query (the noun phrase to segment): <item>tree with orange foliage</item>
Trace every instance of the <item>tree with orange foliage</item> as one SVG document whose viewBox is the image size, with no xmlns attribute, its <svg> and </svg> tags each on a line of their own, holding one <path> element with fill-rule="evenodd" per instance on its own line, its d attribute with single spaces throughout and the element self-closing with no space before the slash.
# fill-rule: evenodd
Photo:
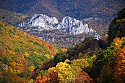
<svg viewBox="0 0 125 83">
<path fill-rule="evenodd" d="M 67 49 L 65 48 L 61 48 L 61 52 L 67 52 Z"/>
<path fill-rule="evenodd" d="M 0 56 L 5 56 L 7 49 L 8 48 L 4 48 L 1 52 L 0 50 Z"/>
<path fill-rule="evenodd" d="M 35 83 L 47 83 L 47 76 L 44 76 L 40 77 L 42 76 L 37 76 L 36 81 L 35 79 Z"/>
<path fill-rule="evenodd" d="M 123 83 L 125 79 L 125 46 L 120 50 L 122 51 L 118 52 L 118 54 L 116 58 L 116 65 L 114 70 L 115 70 L 114 74 L 114 78 L 117 83 Z"/>
</svg>

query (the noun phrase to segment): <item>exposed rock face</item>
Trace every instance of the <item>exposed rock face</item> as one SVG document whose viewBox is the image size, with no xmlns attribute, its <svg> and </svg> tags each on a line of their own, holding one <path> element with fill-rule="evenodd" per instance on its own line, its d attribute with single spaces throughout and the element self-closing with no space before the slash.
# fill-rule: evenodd
<svg viewBox="0 0 125 83">
<path fill-rule="evenodd" d="M 33 17 L 28 18 L 18 25 L 19 28 L 31 34 L 33 34 L 41 38 L 46 41 L 51 42 L 57 42 L 57 44 L 59 40 L 61 41 L 65 41 L 65 42 L 73 40 L 74 41 L 80 41 L 81 37 L 82 39 L 90 35 L 96 37 L 94 38 L 98 40 L 100 37 L 97 33 L 96 31 L 91 28 L 88 27 L 90 26 L 86 23 L 83 23 L 83 22 L 74 18 L 72 18 L 68 16 L 63 18 L 61 22 L 59 22 L 59 20 L 55 17 L 50 17 L 46 15 L 42 14 L 36 14 L 32 16 Z"/>
<path fill-rule="evenodd" d="M 34 15 L 29 19 L 28 20 L 23 22 L 20 24 L 18 25 L 21 27 L 28 27 L 33 28 L 31 27 L 36 27 L 40 30 L 38 31 L 46 30 L 50 30 L 57 29 L 70 34 L 77 35 L 82 33 L 86 33 L 88 34 L 90 32 L 95 32 L 97 31 L 88 28 L 88 24 L 83 24 L 80 20 L 76 20 L 75 18 L 68 17 L 68 16 L 63 18 L 61 22 L 59 23 L 58 19 L 55 17 L 50 17 L 46 15 L 42 14 L 36 14 Z"/>
</svg>

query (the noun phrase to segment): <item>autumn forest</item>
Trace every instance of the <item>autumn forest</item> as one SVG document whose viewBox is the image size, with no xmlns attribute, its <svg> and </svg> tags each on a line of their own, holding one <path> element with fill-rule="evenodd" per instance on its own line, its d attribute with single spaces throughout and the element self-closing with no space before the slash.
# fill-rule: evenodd
<svg viewBox="0 0 125 83">
<path fill-rule="evenodd" d="M 98 40 L 91 36 L 87 37 L 81 42 L 70 47 L 60 47 L 57 45 L 48 43 L 48 42 L 41 39 L 36 36 L 27 33 L 11 25 L 7 22 L 2 22 L 4 21 L 0 20 L 0 83 L 124 83 L 125 81 L 125 8 L 118 12 L 116 17 L 112 20 L 108 26 L 108 32 L 105 34 Z M 26 17 L 27 16 L 23 16 L 22 19 Z M 21 19 L 19 15 L 20 21 Z M 9 20 L 13 20 L 15 19 L 11 19 Z"/>
</svg>

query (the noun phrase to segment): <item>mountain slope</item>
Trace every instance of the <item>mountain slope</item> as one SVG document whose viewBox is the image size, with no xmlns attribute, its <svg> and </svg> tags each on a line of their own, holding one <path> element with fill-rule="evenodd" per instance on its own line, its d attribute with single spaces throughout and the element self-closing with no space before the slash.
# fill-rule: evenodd
<svg viewBox="0 0 125 83">
<path fill-rule="evenodd" d="M 107 0 L 109 1 L 105 0 L 100 0 L 102 1 L 94 0 L 86 0 L 88 1 L 82 0 L 73 0 L 75 1 L 70 0 L 66 1 L 60 0 L 56 0 L 57 4 L 57 8 L 66 15 L 71 15 L 71 17 L 74 17 L 78 19 L 83 18 L 98 16 L 103 15 L 100 17 L 102 17 L 106 15 L 111 16 L 115 13 L 117 13 L 117 11 L 121 8 L 119 7 L 123 7 L 124 6 L 123 2 L 124 4 L 124 0 L 120 1 L 122 0 L 116 0 L 118 1 L 114 0 Z M 117 5 L 117 8 L 114 6 Z"/>
<path fill-rule="evenodd" d="M 46 14 L 47 15 L 57 17 L 60 21 L 65 15 L 63 13 L 59 12 L 57 8 L 56 7 L 56 2 L 51 0 L 44 0 L 40 1 L 42 0 L 36 0 L 38 1 L 34 4 L 36 5 L 34 5 L 30 8 L 28 9 L 30 10 L 26 11 L 26 14 L 30 15 L 33 14 L 31 15 L 36 14 L 40 14 L 38 13 Z"/>
<path fill-rule="evenodd" d="M 12 11 L 13 12 L 24 13 L 26 11 L 36 3 L 36 0 L 18 0 L 20 1 L 14 0 L 9 1 L 11 0 L 0 0 L 0 8 Z"/>
<path fill-rule="evenodd" d="M 32 81 L 30 78 L 30 76 L 33 70 L 38 69 L 43 63 L 43 62 L 48 60 L 53 58 L 52 57 L 57 53 L 57 51 L 54 46 L 53 46 L 46 42 L 38 38 L 20 30 L 14 27 L 9 25 L 2 22 L 0 22 L 0 82 L 26 82 L 31 80 Z"/>
<path fill-rule="evenodd" d="M 1 6 L 0 7 L 1 8 L 17 12 L 22 13 L 28 14 L 32 15 L 36 13 L 41 13 L 51 16 L 57 16 L 58 20 L 60 17 L 62 20 L 62 17 L 67 16 L 73 17 L 77 19 L 81 19 L 91 17 L 96 17 L 94 16 L 100 17 L 102 18 L 111 20 L 114 16 L 121 8 L 125 7 L 125 1 L 123 0 L 100 0 L 102 1 L 94 0 L 73 0 L 75 1 L 70 0 L 66 1 L 62 0 L 35 0 L 37 1 L 33 0 L 24 0 L 16 1 L 18 0 L 9 1 L 11 0 L 8 0 L 4 1 L 0 1 Z M 9 4 L 10 2 L 11 4 L 11 5 Z"/>
<path fill-rule="evenodd" d="M 0 9 L 0 20 L 4 22 L 8 23 L 12 25 L 14 25 L 22 21 L 29 16 L 19 13 L 17 13 L 6 10 L 2 9 Z"/>
</svg>

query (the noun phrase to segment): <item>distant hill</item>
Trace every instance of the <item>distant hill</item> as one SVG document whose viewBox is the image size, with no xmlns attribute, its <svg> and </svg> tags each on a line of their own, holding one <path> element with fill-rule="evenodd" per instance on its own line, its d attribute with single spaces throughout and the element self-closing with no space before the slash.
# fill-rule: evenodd
<svg viewBox="0 0 125 83">
<path fill-rule="evenodd" d="M 2 22 L 0 22 L 0 83 L 3 82 L 13 82 L 11 83 L 18 81 L 19 83 L 23 83 L 29 80 L 30 80 L 30 76 L 33 70 L 38 69 L 43 63 L 45 61 L 52 59 L 55 54 L 57 53 L 57 49 L 55 49 L 55 47 L 44 41 L 36 37 L 26 33 L 26 32 L 20 30 L 14 27 Z M 26 77 L 25 78 L 25 79 L 22 78 Z"/>
<path fill-rule="evenodd" d="M 8 23 L 12 25 L 14 25 L 19 22 L 23 20 L 29 16 L 19 13 L 17 13 L 10 11 L 2 9 L 0 9 L 0 20 L 4 22 Z"/>
<path fill-rule="evenodd" d="M 12 11 L 14 12 L 23 13 L 26 11 L 35 4 L 37 0 L 0 0 L 0 8 Z"/>
<path fill-rule="evenodd" d="M 24 12 L 29 15 L 33 14 L 31 15 L 36 14 L 45 14 L 49 16 L 53 16 L 58 18 L 60 21 L 65 15 L 61 10 L 60 12 L 58 8 L 57 7 L 57 2 L 53 0 L 37 0 L 35 4 L 31 7 L 30 7 L 28 11 Z M 68 14 L 68 16 L 69 16 L 69 15 Z"/>
<path fill-rule="evenodd" d="M 55 1 L 49 0 L 24 0 L 16 1 L 18 0 L 9 1 L 11 0 L 8 0 L 4 1 L 0 1 L 0 8 L 8 10 L 19 13 L 22 13 L 30 15 L 41 13 L 39 14 L 45 14 L 51 16 L 55 16 L 59 19 L 61 19 L 64 15 L 60 12 L 58 10 L 55 5 L 56 5 Z"/>
<path fill-rule="evenodd" d="M 97 16 L 95 17 L 100 17 L 102 18 L 111 20 L 112 18 L 113 17 L 114 17 L 116 13 L 124 7 L 125 7 L 125 1 L 123 0 L 100 0 L 102 1 L 98 0 L 17 0 L 19 1 L 15 0 L 2 0 L 4 1 L 0 1 L 0 8 L 5 9 L 16 12 L 21 13 L 23 13 L 31 15 L 38 13 L 42 13 L 50 16 L 56 16 L 58 19 L 63 17 L 65 16 L 69 16 L 73 17 L 77 19 L 80 19 L 92 17 Z"/>
</svg>

